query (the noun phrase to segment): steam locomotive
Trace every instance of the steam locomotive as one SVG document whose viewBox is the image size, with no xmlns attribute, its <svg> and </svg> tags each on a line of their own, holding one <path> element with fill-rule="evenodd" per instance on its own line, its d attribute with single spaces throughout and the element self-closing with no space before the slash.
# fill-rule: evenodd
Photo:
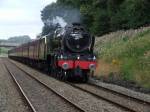
<svg viewBox="0 0 150 112">
<path fill-rule="evenodd" d="M 77 23 L 73 23 L 73 24 L 64 28 L 58 28 L 54 33 L 50 33 L 47 35 L 31 42 L 21 45 L 13 49 L 8 52 L 8 56 L 11 58 L 41 69 L 47 69 L 48 72 L 53 76 L 63 80 L 74 79 L 79 79 L 85 82 L 88 80 L 89 75 L 93 74 L 96 67 L 96 57 L 93 52 L 93 49 L 95 40 L 94 36 L 90 35 L 81 24 Z"/>
</svg>

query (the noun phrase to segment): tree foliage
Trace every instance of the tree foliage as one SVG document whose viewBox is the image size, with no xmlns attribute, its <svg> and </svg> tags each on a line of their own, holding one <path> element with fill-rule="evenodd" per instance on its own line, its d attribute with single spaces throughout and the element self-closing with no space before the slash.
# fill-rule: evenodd
<svg viewBox="0 0 150 112">
<path fill-rule="evenodd" d="M 57 0 L 57 2 L 49 5 L 44 8 L 41 15 L 42 17 L 43 23 L 46 19 L 50 18 L 48 19 L 55 17 L 55 16 L 59 16 L 63 17 L 68 23 L 73 18 L 75 18 L 70 15 L 65 16 L 64 13 L 67 13 L 66 10 L 70 10 L 75 9 L 79 10 L 81 18 L 81 23 L 85 25 L 91 32 L 92 33 L 97 35 L 101 35 L 108 32 L 123 29 L 137 28 L 138 27 L 148 25 L 150 24 L 150 1 L 148 0 Z M 43 31 L 44 32 L 46 32 L 47 28 L 47 26 L 44 26 Z M 70 18 L 70 19 L 68 18 L 69 16 Z"/>
</svg>

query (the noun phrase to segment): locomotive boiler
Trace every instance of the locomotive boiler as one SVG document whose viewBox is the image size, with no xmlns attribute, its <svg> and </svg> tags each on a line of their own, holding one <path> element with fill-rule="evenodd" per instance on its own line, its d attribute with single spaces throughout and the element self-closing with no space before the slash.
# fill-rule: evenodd
<svg viewBox="0 0 150 112">
<path fill-rule="evenodd" d="M 78 23 L 74 23 L 71 25 L 67 26 L 64 28 L 58 28 L 54 33 L 50 33 L 47 35 L 41 38 L 31 42 L 27 43 L 9 51 L 9 57 L 15 59 L 19 60 L 25 63 L 30 64 L 39 68 L 45 69 L 46 68 L 51 75 L 60 79 L 66 80 L 69 79 L 79 79 L 85 82 L 88 80 L 89 75 L 93 73 L 96 67 L 96 57 L 93 52 L 94 43 L 95 39 L 83 26 Z"/>
</svg>

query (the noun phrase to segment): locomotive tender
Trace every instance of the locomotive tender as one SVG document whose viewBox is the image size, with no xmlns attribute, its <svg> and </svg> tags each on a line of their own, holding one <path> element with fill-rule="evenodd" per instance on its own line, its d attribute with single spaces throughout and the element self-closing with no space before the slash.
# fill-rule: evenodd
<svg viewBox="0 0 150 112">
<path fill-rule="evenodd" d="M 96 67 L 96 58 L 93 52 L 93 49 L 95 40 L 94 36 L 92 36 L 78 23 L 74 23 L 70 26 L 66 26 L 65 28 L 59 28 L 53 33 L 51 33 L 43 37 L 28 43 L 26 43 L 17 47 L 13 49 L 8 52 L 8 56 L 11 58 L 22 62 L 42 69 L 47 69 L 50 73 L 52 75 L 61 79 L 66 80 L 71 78 L 74 79 L 82 79 L 85 83 L 88 79 L 88 76 L 93 73 Z"/>
</svg>

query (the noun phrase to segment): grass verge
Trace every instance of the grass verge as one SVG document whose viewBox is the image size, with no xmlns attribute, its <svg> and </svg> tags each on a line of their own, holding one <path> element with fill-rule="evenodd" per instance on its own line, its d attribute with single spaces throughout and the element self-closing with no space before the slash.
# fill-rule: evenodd
<svg viewBox="0 0 150 112">
<path fill-rule="evenodd" d="M 147 30 L 139 33 L 138 33 L 133 37 L 124 36 L 124 37 L 116 39 L 116 38 L 113 40 L 103 43 L 100 46 L 96 46 L 96 47 L 100 47 L 100 51 L 98 52 L 99 62 L 99 66 L 96 72 L 97 75 L 98 73 L 98 77 L 112 78 L 112 76 L 116 78 L 117 79 L 121 79 L 121 80 L 134 82 L 143 87 L 146 88 L 150 89 L 150 29 Z"/>
</svg>

